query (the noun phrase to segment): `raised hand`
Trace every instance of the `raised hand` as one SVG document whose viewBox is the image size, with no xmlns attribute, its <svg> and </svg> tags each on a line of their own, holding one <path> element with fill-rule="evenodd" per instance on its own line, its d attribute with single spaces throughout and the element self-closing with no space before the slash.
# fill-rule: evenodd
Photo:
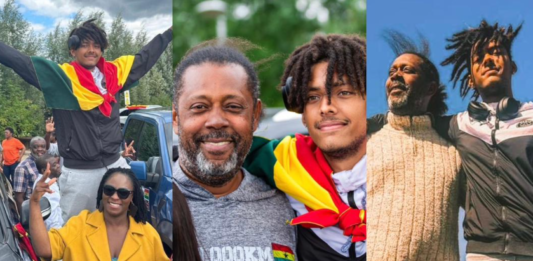
<svg viewBox="0 0 533 261">
<path fill-rule="evenodd" d="M 42 177 L 38 180 L 34 190 L 30 198 L 31 201 L 36 202 L 38 203 L 42 197 L 45 193 L 54 193 L 54 191 L 50 189 L 50 186 L 54 184 L 55 183 L 57 179 L 55 178 L 52 179 L 48 182 L 46 182 L 47 178 L 49 177 L 51 172 L 50 169 L 50 165 L 48 162 L 45 172 L 44 172 Z"/>
<path fill-rule="evenodd" d="M 125 142 L 124 141 L 125 149 L 122 154 L 123 157 L 134 157 L 134 156 L 136 152 L 133 146 L 134 142 L 133 139 L 129 145 Z"/>
<path fill-rule="evenodd" d="M 45 128 L 47 133 L 51 133 L 55 131 L 55 127 L 53 117 L 51 117 L 47 119 L 46 122 Z"/>
</svg>

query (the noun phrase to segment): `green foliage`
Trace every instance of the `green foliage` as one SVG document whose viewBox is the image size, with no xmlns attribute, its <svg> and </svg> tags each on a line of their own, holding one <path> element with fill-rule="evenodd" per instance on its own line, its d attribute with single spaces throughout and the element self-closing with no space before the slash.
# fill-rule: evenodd
<svg viewBox="0 0 533 261">
<path fill-rule="evenodd" d="M 316 33 L 366 34 L 366 0 L 292 0 L 279 1 L 265 0 L 226 0 L 227 6 L 227 27 L 228 37 L 236 37 L 246 39 L 263 48 L 263 50 L 253 51 L 246 54 L 253 62 L 270 57 L 276 57 L 264 66 L 260 66 L 261 98 L 268 106 L 284 106 L 278 88 L 280 84 L 279 80 L 284 68 L 284 61 L 293 50 L 309 41 Z M 215 19 L 202 16 L 196 10 L 197 4 L 202 1 L 190 0 L 174 0 L 174 42 L 174 65 L 176 65 L 190 48 L 202 42 L 216 37 L 216 24 Z M 328 9 L 329 18 L 326 22 L 322 22 L 312 13 L 318 9 Z M 244 4 L 249 8 L 250 14 L 243 18 L 238 18 L 234 15 L 236 9 Z"/>
<path fill-rule="evenodd" d="M 80 25 L 85 21 L 92 18 L 96 18 L 96 23 L 106 31 L 108 35 L 109 47 L 104 54 L 105 60 L 113 60 L 122 55 L 132 55 L 138 52 L 149 40 L 144 29 L 134 37 L 133 33 L 127 29 L 121 15 L 117 16 L 113 21 L 110 28 L 106 28 L 103 19 L 104 12 L 93 12 L 86 15 L 80 10 L 67 25 L 59 24 L 49 33 L 43 36 L 31 32 L 29 23 L 25 21 L 14 0 L 8 0 L 0 9 L 0 40 L 27 55 L 39 55 L 58 63 L 68 63 L 72 61 L 67 45 L 68 36 L 72 30 Z M 51 116 L 51 112 L 45 105 L 42 93 L 25 82 L 9 68 L 0 65 L 0 127 L 12 126 L 18 136 L 35 136 L 44 134 L 45 118 Z M 154 67 L 146 76 L 142 78 L 139 85 L 131 91 L 131 104 L 158 104 L 164 106 L 171 106 L 171 100 L 169 95 L 172 91 L 172 51 L 170 46 Z M 124 99 L 121 99 L 120 103 L 124 106 Z"/>
</svg>

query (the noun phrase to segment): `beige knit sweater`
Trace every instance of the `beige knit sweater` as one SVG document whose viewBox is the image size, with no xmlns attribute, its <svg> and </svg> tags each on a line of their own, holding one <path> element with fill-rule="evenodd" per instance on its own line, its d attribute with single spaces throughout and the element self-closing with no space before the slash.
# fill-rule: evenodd
<svg viewBox="0 0 533 261">
<path fill-rule="evenodd" d="M 458 174 L 460 167 L 460 160 L 456 149 L 436 133 L 431 126 L 430 116 L 397 116 L 390 113 L 387 115 L 388 125 L 370 137 L 367 146 L 368 163 L 367 182 L 368 189 L 367 194 L 367 256 L 369 261 L 394 260 L 402 261 L 407 260 L 459 260 L 458 245 L 458 235 L 459 183 Z"/>
</svg>

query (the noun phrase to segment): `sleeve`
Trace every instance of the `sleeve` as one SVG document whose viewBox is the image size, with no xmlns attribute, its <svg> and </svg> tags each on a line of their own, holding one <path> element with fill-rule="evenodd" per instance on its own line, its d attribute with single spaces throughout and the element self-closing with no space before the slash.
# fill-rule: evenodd
<svg viewBox="0 0 533 261">
<path fill-rule="evenodd" d="M 465 206 L 466 198 L 466 192 L 467 188 L 466 177 L 463 169 L 461 166 L 461 168 L 458 175 L 459 190 L 458 188 L 459 194 L 458 198 L 459 202 L 459 206 L 463 208 L 464 210 Z"/>
<path fill-rule="evenodd" d="M 249 172 L 254 175 L 264 179 L 271 186 L 275 188 L 274 175 L 274 166 L 277 161 L 274 151 L 280 141 L 278 140 L 270 140 L 265 138 L 259 137 L 254 137 L 250 151 L 247 156 L 243 165 L 243 167 Z"/>
<path fill-rule="evenodd" d="M 20 150 L 22 150 L 24 147 L 23 143 L 19 140 L 17 138 L 16 142 L 17 142 L 16 146 L 17 144 L 17 149 Z"/>
<path fill-rule="evenodd" d="M 382 129 L 385 124 L 386 126 L 387 122 L 386 115 L 384 114 L 379 114 L 372 116 L 373 117 L 367 119 L 367 135 L 371 135 L 378 131 Z"/>
<path fill-rule="evenodd" d="M 163 242 L 162 244 L 161 238 L 157 232 L 151 225 L 147 223 L 151 228 L 150 231 L 151 231 L 151 235 L 153 239 L 154 254 L 154 258 L 152 259 L 146 259 L 149 260 L 162 261 L 166 261 L 170 260 L 165 251 L 163 247 Z"/>
<path fill-rule="evenodd" d="M 163 33 L 158 35 L 151 40 L 147 45 L 142 48 L 140 52 L 135 55 L 131 68 L 124 85 L 122 90 L 126 90 L 130 88 L 153 67 L 172 39 L 172 29 L 169 29 Z"/>
<path fill-rule="evenodd" d="M 438 134 L 444 139 L 452 143 L 454 143 L 452 138 L 449 133 L 451 127 L 451 123 L 455 117 L 456 116 L 452 116 L 449 115 L 445 116 L 441 116 L 435 117 L 433 124 L 433 127 Z"/>
<path fill-rule="evenodd" d="M 26 170 L 25 170 L 24 166 L 19 166 L 15 169 L 13 179 L 13 190 L 16 192 L 25 192 L 28 184 L 27 178 L 26 180 L 25 175 Z"/>
<path fill-rule="evenodd" d="M 36 72 L 31 59 L 29 56 L 23 54 L 17 50 L 11 47 L 0 41 L 0 63 L 12 69 L 16 73 L 24 80 L 31 85 L 35 86 L 39 90 L 41 89 L 39 83 Z"/>
<path fill-rule="evenodd" d="M 59 229 L 52 228 L 48 233 L 50 244 L 52 256 L 52 260 L 59 260 L 63 259 L 64 253 L 68 242 L 74 237 L 79 234 L 83 227 L 83 218 L 87 216 L 87 215 L 80 214 L 80 215 L 70 218 L 68 222 L 65 225 L 65 226 Z"/>
</svg>

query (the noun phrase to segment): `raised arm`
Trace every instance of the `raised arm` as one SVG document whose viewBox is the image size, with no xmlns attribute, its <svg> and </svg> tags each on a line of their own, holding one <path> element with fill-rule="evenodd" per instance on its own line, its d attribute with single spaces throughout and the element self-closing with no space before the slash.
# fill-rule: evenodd
<svg viewBox="0 0 533 261">
<path fill-rule="evenodd" d="M 0 41 L 0 63 L 10 68 L 29 84 L 34 86 L 40 90 L 41 88 L 39 84 L 35 70 L 30 57 L 24 54 Z"/>
<path fill-rule="evenodd" d="M 51 180 L 47 183 L 46 180 L 50 174 L 50 165 L 48 164 L 45 172 L 39 181 L 38 180 L 30 199 L 30 233 L 32 237 L 32 245 L 37 255 L 42 258 L 48 260 L 52 258 L 52 253 L 50 241 L 46 228 L 46 226 L 42 217 L 40 205 L 40 200 L 45 193 L 55 193 L 50 189 L 50 185 L 56 182 L 55 178 Z"/>
<path fill-rule="evenodd" d="M 134 60 L 131 70 L 125 83 L 124 88 L 126 89 L 132 84 L 136 82 L 141 78 L 153 67 L 160 57 L 172 39 L 172 29 L 170 28 L 162 34 L 160 34 L 155 37 L 136 54 Z"/>
</svg>

